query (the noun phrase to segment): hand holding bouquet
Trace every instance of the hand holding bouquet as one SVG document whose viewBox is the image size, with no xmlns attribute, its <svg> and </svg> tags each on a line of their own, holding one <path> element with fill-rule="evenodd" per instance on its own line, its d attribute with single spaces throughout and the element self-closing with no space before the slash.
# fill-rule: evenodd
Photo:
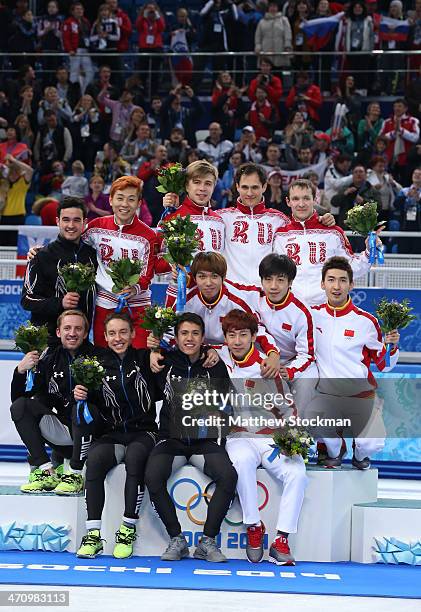
<svg viewBox="0 0 421 612">
<path fill-rule="evenodd" d="M 306 463 L 308 460 L 308 453 L 310 448 L 315 442 L 307 431 L 297 428 L 292 428 L 285 431 L 278 431 L 273 436 L 274 445 L 271 445 L 274 449 L 268 459 L 272 463 L 276 458 L 282 454 L 288 457 L 292 457 L 295 455 L 301 455 Z"/>
<path fill-rule="evenodd" d="M 95 283 L 96 272 L 94 267 L 90 264 L 83 264 L 78 262 L 76 263 L 69 263 L 60 268 L 59 271 L 65 284 L 67 292 L 75 292 L 79 294 L 92 288 Z"/>
<path fill-rule="evenodd" d="M 164 257 L 170 264 L 175 264 L 178 269 L 177 285 L 178 283 L 177 304 L 176 309 L 178 313 L 184 310 L 186 299 L 187 271 L 196 250 L 198 249 L 199 243 L 196 237 L 197 228 L 197 224 L 192 222 L 189 214 L 185 217 L 178 216 L 166 222 L 163 222 L 160 227 L 164 237 L 167 253 Z"/>
<path fill-rule="evenodd" d="M 408 299 L 404 299 L 401 303 L 395 300 L 388 302 L 386 298 L 383 298 L 380 302 L 376 311 L 376 315 L 380 320 L 381 324 L 381 328 L 384 334 L 389 334 L 392 332 L 397 332 L 397 330 L 406 328 L 411 322 L 417 319 L 416 315 L 411 314 L 413 309 L 409 305 L 410 303 Z M 388 368 L 390 365 L 390 354 L 392 346 L 392 343 L 387 343 L 385 361 Z"/>
<path fill-rule="evenodd" d="M 15 344 L 16 348 L 26 354 L 33 351 L 37 351 L 39 355 L 47 348 L 48 336 L 48 329 L 46 325 L 37 327 L 28 322 L 25 326 L 25 324 L 20 325 L 16 331 L 15 336 Z M 34 383 L 34 369 L 27 370 L 27 375 L 25 391 L 31 391 Z"/>
<path fill-rule="evenodd" d="M 161 340 L 161 345 L 164 349 L 168 347 L 167 343 L 163 341 L 163 336 L 173 328 L 177 322 L 178 318 L 177 314 L 170 308 L 166 308 L 155 305 L 146 308 L 145 311 L 143 320 L 141 327 L 152 332 L 153 336 Z"/>
<path fill-rule="evenodd" d="M 76 385 L 82 385 L 89 391 L 95 391 L 101 387 L 105 374 L 105 370 L 101 363 L 96 357 L 80 356 L 75 359 L 70 366 L 72 376 Z M 83 406 L 83 415 L 86 423 L 89 424 L 93 420 L 89 410 L 86 400 L 77 402 L 77 423 L 80 424 L 80 410 Z"/>
<path fill-rule="evenodd" d="M 111 260 L 107 269 L 106 272 L 110 275 L 113 282 L 112 292 L 119 295 L 118 305 L 115 312 L 121 312 L 123 308 L 128 307 L 127 298 L 130 295 L 133 285 L 137 284 L 143 268 L 143 263 L 139 260 L 134 260 L 126 258 L 124 258 L 117 260 Z"/>
<path fill-rule="evenodd" d="M 375 263 L 376 259 L 380 264 L 384 263 L 384 256 L 380 246 L 377 245 L 377 232 L 384 227 L 386 222 L 382 221 L 378 222 L 377 202 L 373 201 L 368 201 L 363 204 L 355 206 L 348 211 L 345 223 L 354 233 L 364 237 L 368 239 L 369 259 L 370 263 Z"/>
</svg>

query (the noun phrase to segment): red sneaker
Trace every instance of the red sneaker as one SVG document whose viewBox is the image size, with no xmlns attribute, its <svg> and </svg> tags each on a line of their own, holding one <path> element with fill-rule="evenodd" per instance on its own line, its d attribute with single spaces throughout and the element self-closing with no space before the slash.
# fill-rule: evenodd
<svg viewBox="0 0 421 612">
<path fill-rule="evenodd" d="M 257 563 L 261 561 L 263 557 L 264 551 L 264 543 L 265 527 L 262 522 L 260 526 L 255 525 L 247 527 L 247 541 L 246 552 L 248 560 L 252 563 Z"/>
<path fill-rule="evenodd" d="M 278 565 L 287 565 L 291 566 L 295 565 L 295 560 L 291 553 L 288 542 L 287 538 L 281 535 L 275 539 L 270 548 L 269 553 L 269 561 Z"/>
</svg>

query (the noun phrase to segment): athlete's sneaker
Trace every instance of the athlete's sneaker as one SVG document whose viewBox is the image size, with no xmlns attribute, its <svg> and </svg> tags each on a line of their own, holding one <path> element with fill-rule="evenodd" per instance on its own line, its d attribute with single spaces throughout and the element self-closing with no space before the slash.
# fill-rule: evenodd
<svg viewBox="0 0 421 612">
<path fill-rule="evenodd" d="M 269 562 L 275 563 L 277 565 L 295 565 L 295 560 L 290 550 L 287 538 L 281 535 L 278 535 L 272 544 L 269 551 Z"/>
<path fill-rule="evenodd" d="M 100 536 L 100 531 L 97 529 L 92 529 L 82 538 L 81 545 L 77 552 L 77 557 L 86 558 L 95 558 L 99 554 L 103 553 L 103 541 Z"/>
<path fill-rule="evenodd" d="M 199 542 L 193 555 L 195 559 L 200 559 L 205 560 L 211 562 L 226 562 L 227 560 L 218 547 L 215 538 L 209 537 L 203 535 Z"/>
<path fill-rule="evenodd" d="M 317 465 L 327 468 L 337 468 L 341 467 L 343 457 L 346 455 L 347 451 L 346 443 L 344 439 L 342 439 L 341 449 L 338 457 L 334 458 L 329 457 L 325 443 L 319 442 L 317 444 L 317 450 L 318 454 Z"/>
<path fill-rule="evenodd" d="M 320 466 L 326 468 L 330 469 L 334 469 L 341 468 L 342 462 L 342 458 L 339 456 L 335 458 L 334 458 L 327 456 L 324 460 L 319 463 Z"/>
<path fill-rule="evenodd" d="M 56 487 L 59 484 L 60 480 L 55 472 L 51 472 L 48 470 L 35 469 L 30 473 L 28 482 L 20 487 L 20 490 L 24 493 L 32 493 L 30 494 L 49 492 L 53 491 Z"/>
<path fill-rule="evenodd" d="M 84 483 L 83 478 L 81 474 L 71 473 L 67 473 L 62 475 L 61 480 L 54 490 L 54 493 L 61 495 L 75 495 L 83 492 Z"/>
<path fill-rule="evenodd" d="M 189 550 L 187 542 L 183 534 L 171 538 L 169 544 L 167 548 L 161 557 L 161 560 L 168 561 L 178 561 L 184 558 L 189 557 Z"/>
<path fill-rule="evenodd" d="M 265 527 L 262 522 L 260 526 L 255 525 L 247 527 L 247 540 L 246 553 L 248 560 L 252 563 L 257 563 L 261 561 L 263 557 L 264 551 L 264 543 Z"/>
<path fill-rule="evenodd" d="M 122 524 L 117 532 L 116 531 L 115 538 L 116 544 L 114 548 L 113 555 L 116 558 L 122 559 L 131 557 L 133 553 L 133 543 L 137 537 L 136 532 L 135 526 L 131 527 L 127 527 L 126 525 Z"/>
<path fill-rule="evenodd" d="M 353 455 L 352 462 L 352 466 L 357 469 L 362 470 L 366 470 L 370 469 L 371 463 L 370 464 L 370 459 L 367 457 L 360 461 L 355 458 L 355 455 Z"/>
</svg>

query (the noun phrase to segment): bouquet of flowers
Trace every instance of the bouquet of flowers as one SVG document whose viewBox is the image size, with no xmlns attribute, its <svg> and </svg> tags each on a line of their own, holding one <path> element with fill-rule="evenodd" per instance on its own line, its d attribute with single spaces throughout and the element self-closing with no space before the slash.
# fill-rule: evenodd
<svg viewBox="0 0 421 612">
<path fill-rule="evenodd" d="M 268 459 L 271 463 L 274 459 L 282 454 L 288 457 L 291 457 L 295 455 L 301 455 L 306 463 L 308 460 L 308 455 L 310 447 L 314 444 L 314 441 L 307 431 L 297 428 L 292 428 L 285 431 L 278 431 L 273 436 L 274 443 L 271 447 L 274 449 Z"/>
<path fill-rule="evenodd" d="M 179 195 L 185 191 L 186 173 L 181 164 L 179 163 L 174 163 L 167 166 L 158 168 L 157 179 L 159 184 L 156 188 L 158 192 L 165 194 L 172 193 Z"/>
<path fill-rule="evenodd" d="M 168 344 L 163 340 L 163 336 L 173 328 L 177 322 L 178 318 L 177 314 L 170 308 L 159 307 L 157 304 L 146 308 L 141 326 L 144 329 L 152 331 L 153 336 L 161 340 L 161 346 L 164 348 L 168 348 Z"/>
<path fill-rule="evenodd" d="M 48 334 L 48 329 L 46 325 L 40 326 L 38 327 L 33 325 L 28 321 L 29 323 L 20 325 L 16 331 L 15 336 L 15 345 L 17 350 L 21 350 L 25 354 L 32 351 L 36 351 L 40 354 L 47 348 Z M 33 387 L 35 371 L 32 369 L 27 371 L 27 374 L 25 391 L 31 391 Z"/>
<path fill-rule="evenodd" d="M 101 387 L 105 374 L 105 370 L 101 363 L 96 357 L 80 356 L 73 361 L 70 366 L 71 373 L 76 385 L 82 385 L 88 389 L 88 391 L 95 391 Z M 83 407 L 83 415 L 86 423 L 89 424 L 93 420 L 89 410 L 86 400 L 77 402 L 77 423 L 80 424 L 80 411 Z"/>
<path fill-rule="evenodd" d="M 127 287 L 135 285 L 138 281 L 143 268 L 143 263 L 139 260 L 134 260 L 126 258 L 123 258 L 118 260 L 111 260 L 107 269 L 106 272 L 110 275 L 113 282 L 112 291 L 114 293 L 118 293 Z M 126 307 L 128 307 L 127 300 L 128 294 L 121 294 L 118 299 L 118 305 L 115 312 L 121 312 Z"/>
<path fill-rule="evenodd" d="M 94 267 L 90 264 L 74 263 L 69 263 L 58 269 L 61 275 L 65 284 L 67 292 L 75 292 L 79 293 L 87 291 L 93 287 L 95 283 L 96 272 Z"/>
<path fill-rule="evenodd" d="M 379 263 L 384 263 L 384 255 L 380 248 L 376 248 L 376 235 L 375 230 L 384 225 L 386 221 L 378 221 L 377 204 L 375 201 L 368 201 L 361 205 L 356 205 L 348 211 L 345 223 L 354 233 L 369 238 L 369 259 L 370 263 L 375 263 L 377 258 Z"/>
<path fill-rule="evenodd" d="M 380 319 L 383 333 L 388 333 L 396 329 L 404 329 L 413 321 L 417 319 L 417 316 L 411 313 L 413 309 L 409 305 L 410 303 L 408 299 L 404 299 L 401 303 L 395 300 L 388 302 L 386 298 L 383 298 L 378 305 L 376 312 L 376 316 Z M 390 360 L 391 344 L 389 343 L 386 348 L 386 357 L 385 355 L 386 366 L 390 366 Z"/>
<path fill-rule="evenodd" d="M 170 220 L 162 223 L 161 228 L 164 238 L 166 247 L 168 252 L 163 256 L 168 262 L 177 266 L 178 270 L 178 279 L 177 283 L 178 287 L 176 311 L 181 312 L 184 310 L 186 299 L 187 276 L 188 268 L 199 245 L 196 235 L 198 225 L 192 222 L 189 214 L 185 217 L 177 216 Z"/>
</svg>

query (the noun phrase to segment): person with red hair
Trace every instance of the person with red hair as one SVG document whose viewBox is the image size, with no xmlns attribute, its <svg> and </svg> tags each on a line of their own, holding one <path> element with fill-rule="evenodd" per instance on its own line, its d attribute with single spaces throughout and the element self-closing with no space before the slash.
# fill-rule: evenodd
<svg viewBox="0 0 421 612">
<path fill-rule="evenodd" d="M 94 324 L 94 344 L 100 346 L 106 347 L 104 332 L 104 323 L 106 316 L 116 308 L 121 294 L 125 294 L 129 311 L 134 324 L 136 334 L 133 343 L 134 348 L 146 348 L 147 331 L 140 327 L 144 310 L 151 302 L 151 293 L 149 287 L 155 271 L 159 246 L 159 239 L 156 232 L 139 219 L 137 213 L 141 199 L 143 183 L 138 177 L 124 176 L 113 181 L 110 192 L 110 204 L 114 214 L 92 220 L 83 236 L 84 241 L 96 249 L 98 258 L 97 285 L 97 295 Z M 126 288 L 118 294 L 112 292 L 113 281 L 107 271 L 110 261 L 125 258 L 143 261 L 143 268 L 138 282 L 134 285 Z M 163 271 L 170 268 L 164 261 Z"/>
</svg>

